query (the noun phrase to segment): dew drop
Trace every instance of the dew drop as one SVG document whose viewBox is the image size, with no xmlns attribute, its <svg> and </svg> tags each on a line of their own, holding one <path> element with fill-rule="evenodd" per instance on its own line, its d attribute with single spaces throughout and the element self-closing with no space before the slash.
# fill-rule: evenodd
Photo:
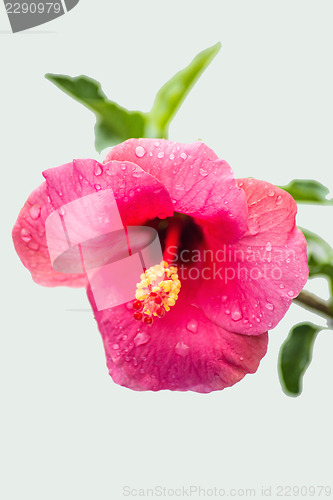
<svg viewBox="0 0 333 500">
<path fill-rule="evenodd" d="M 124 172 L 127 168 L 127 165 L 126 164 L 122 164 L 121 167 L 121 168 Z"/>
<path fill-rule="evenodd" d="M 132 174 L 134 176 L 132 177 L 139 178 L 141 174 L 141 171 L 139 170 L 134 170 Z"/>
<path fill-rule="evenodd" d="M 270 242 L 268 242 L 267 241 L 266 246 L 265 248 L 267 252 L 271 252 L 272 248 L 272 246 Z"/>
<path fill-rule="evenodd" d="M 100 176 L 103 172 L 103 170 L 100 164 L 97 164 L 94 171 L 95 176 Z"/>
<path fill-rule="evenodd" d="M 225 303 L 226 302 L 228 298 L 227 295 L 223 295 L 225 296 L 222 296 L 221 301 L 222 299 L 222 303 Z"/>
<path fill-rule="evenodd" d="M 175 350 L 177 354 L 184 357 L 185 356 L 186 356 L 189 349 L 189 346 L 184 343 L 181 341 L 180 343 L 179 341 L 175 347 Z"/>
<path fill-rule="evenodd" d="M 95 184 L 94 186 L 96 190 L 97 191 L 101 190 L 101 185 L 99 184 Z"/>
<path fill-rule="evenodd" d="M 133 341 L 135 346 L 137 347 L 141 345 L 145 344 L 150 341 L 150 336 L 145 332 L 139 332 L 136 336 Z"/>
<path fill-rule="evenodd" d="M 281 283 L 279 286 L 280 289 L 284 289 L 286 287 Z"/>
<path fill-rule="evenodd" d="M 228 309 L 226 309 L 225 312 L 226 315 L 229 315 L 230 314 L 230 310 Z"/>
<path fill-rule="evenodd" d="M 160 146 L 160 142 L 158 141 L 154 143 L 155 148 L 156 147 L 159 147 Z"/>
<path fill-rule="evenodd" d="M 28 247 L 32 250 L 37 251 L 39 248 L 39 244 L 33 241 L 31 241 L 28 243 Z"/>
<path fill-rule="evenodd" d="M 231 313 L 231 317 L 233 321 L 239 321 L 242 317 L 242 313 L 239 311 L 234 311 Z"/>
<path fill-rule="evenodd" d="M 24 242 L 28 242 L 31 241 L 32 237 L 32 234 L 31 236 L 30 232 L 23 228 L 21 231 L 21 238 Z"/>
<path fill-rule="evenodd" d="M 41 208 L 38 204 L 34 204 L 30 209 L 29 214 L 30 212 L 30 215 L 33 220 L 37 220 L 40 216 L 41 212 Z"/>
<path fill-rule="evenodd" d="M 188 155 L 184 152 L 180 154 L 180 157 L 184 160 L 186 160 L 188 156 L 186 156 Z"/>
<path fill-rule="evenodd" d="M 242 182 L 244 181 L 239 181 L 238 184 L 239 187 L 242 187 L 244 183 Z"/>
<path fill-rule="evenodd" d="M 117 344 L 113 344 L 112 348 L 115 350 L 118 350 L 120 348 L 119 344 L 115 343 Z"/>
<path fill-rule="evenodd" d="M 175 184 L 177 185 L 175 186 L 177 190 L 183 191 L 185 189 L 183 185 L 179 184 Z"/>
<path fill-rule="evenodd" d="M 293 297 L 294 295 L 294 291 L 290 290 L 288 293 L 288 296 Z"/>
<path fill-rule="evenodd" d="M 63 206 L 59 208 L 58 211 L 59 215 L 64 216 L 66 212 L 64 207 Z"/>
<path fill-rule="evenodd" d="M 276 199 L 276 205 L 278 205 L 282 203 L 282 196 L 280 195 L 278 195 Z"/>
<path fill-rule="evenodd" d="M 162 151 L 158 153 L 157 157 L 160 159 L 162 159 L 164 156 L 164 152 Z"/>
<path fill-rule="evenodd" d="M 205 169 L 201 168 L 199 171 L 201 176 L 205 177 L 209 174 L 208 173 Z"/>
<path fill-rule="evenodd" d="M 140 146 L 138 146 L 137 148 L 136 146 L 135 153 L 138 158 L 142 158 L 146 153 L 146 151 L 144 147 Z"/>
<path fill-rule="evenodd" d="M 274 309 L 274 305 L 272 303 L 268 302 L 265 304 L 266 309 L 271 310 L 269 311 L 273 311 Z"/>
<path fill-rule="evenodd" d="M 195 320 L 193 319 L 189 321 L 186 328 L 191 332 L 193 333 L 197 333 L 198 329 L 198 322 Z"/>
<path fill-rule="evenodd" d="M 169 156 L 170 160 L 172 160 L 176 157 L 175 156 L 174 154 L 170 154 L 170 158 Z"/>
<path fill-rule="evenodd" d="M 272 323 L 270 321 L 267 326 L 269 327 L 267 328 L 271 328 L 272 327 Z"/>
<path fill-rule="evenodd" d="M 275 191 L 271 189 L 271 190 L 268 191 L 268 195 L 269 197 L 273 197 L 275 195 Z"/>
</svg>

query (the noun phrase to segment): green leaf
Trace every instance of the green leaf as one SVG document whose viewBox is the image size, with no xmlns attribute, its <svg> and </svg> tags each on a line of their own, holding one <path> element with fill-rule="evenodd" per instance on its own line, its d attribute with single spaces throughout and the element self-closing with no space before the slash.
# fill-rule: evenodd
<svg viewBox="0 0 333 500">
<path fill-rule="evenodd" d="M 312 359 L 313 346 L 318 332 L 325 328 L 309 323 L 300 323 L 292 328 L 287 339 L 281 347 L 279 359 L 279 372 L 281 384 L 286 394 L 293 396 L 297 396 L 301 394 L 302 388 L 303 377 Z"/>
<path fill-rule="evenodd" d="M 45 77 L 63 91 L 96 114 L 95 138 L 95 146 L 97 151 L 100 152 L 105 148 L 126 140 L 130 138 L 138 138 L 144 136 L 145 116 L 143 113 L 136 111 L 130 111 L 120 106 L 116 103 L 108 99 L 104 93 L 99 82 L 83 75 L 76 77 L 72 77 L 64 75 L 46 74 Z"/>
<path fill-rule="evenodd" d="M 295 179 L 287 185 L 280 187 L 292 195 L 295 201 L 302 203 L 313 203 L 317 204 L 333 205 L 333 199 L 327 199 L 327 195 L 329 194 L 329 189 L 319 182 L 315 180 L 299 179 Z"/>
<path fill-rule="evenodd" d="M 301 227 L 301 229 L 307 241 L 307 248 L 309 271 L 309 277 L 313 277 L 322 276 L 329 280 L 332 294 L 333 296 L 333 249 L 326 241 L 316 234 Z"/>
<path fill-rule="evenodd" d="M 204 50 L 197 55 L 190 64 L 175 75 L 161 88 L 157 94 L 152 108 L 148 116 L 148 120 L 146 130 L 146 136 L 155 137 L 167 138 L 168 134 L 168 128 L 169 124 L 192 88 L 199 78 L 215 57 L 221 48 L 221 44 L 220 42 Z"/>
</svg>

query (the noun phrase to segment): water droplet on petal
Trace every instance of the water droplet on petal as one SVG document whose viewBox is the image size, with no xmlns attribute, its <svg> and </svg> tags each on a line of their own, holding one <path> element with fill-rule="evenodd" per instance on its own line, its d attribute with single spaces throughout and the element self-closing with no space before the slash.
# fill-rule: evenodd
<svg viewBox="0 0 333 500">
<path fill-rule="evenodd" d="M 274 309 L 274 305 L 272 303 L 268 302 L 265 304 L 265 306 L 268 310 L 273 311 Z"/>
<path fill-rule="evenodd" d="M 272 189 L 268 191 L 268 195 L 269 197 L 273 197 L 275 195 L 275 191 Z"/>
<path fill-rule="evenodd" d="M 113 344 L 112 348 L 115 350 L 118 350 L 120 348 L 119 344 L 115 343 L 117 344 Z"/>
<path fill-rule="evenodd" d="M 206 177 L 208 174 L 207 170 L 206 170 L 202 168 L 199 170 L 201 176 L 202 175 L 204 177 Z"/>
<path fill-rule="evenodd" d="M 160 141 L 159 143 L 158 141 L 154 143 L 155 148 L 156 147 L 159 147 L 160 145 Z"/>
<path fill-rule="evenodd" d="M 282 203 L 282 196 L 280 195 L 278 195 L 276 199 L 276 205 L 278 205 Z"/>
<path fill-rule="evenodd" d="M 169 156 L 170 160 L 172 160 L 176 157 L 175 156 L 174 154 L 170 154 L 170 158 Z"/>
<path fill-rule="evenodd" d="M 231 317 L 233 321 L 239 321 L 242 317 L 242 313 L 240 311 L 236 310 L 234 310 L 233 312 L 232 310 Z"/>
<path fill-rule="evenodd" d="M 96 190 L 97 191 L 101 190 L 101 186 L 102 185 L 96 184 L 94 186 Z"/>
<path fill-rule="evenodd" d="M 41 212 L 41 208 L 38 204 L 34 204 L 30 209 L 29 214 L 30 212 L 30 215 L 33 220 L 37 220 L 40 216 Z"/>
<path fill-rule="evenodd" d="M 280 289 L 284 289 L 286 287 L 281 283 L 279 286 Z"/>
<path fill-rule="evenodd" d="M 272 246 L 270 242 L 267 242 L 266 247 L 265 246 L 266 251 L 271 252 L 272 248 Z"/>
<path fill-rule="evenodd" d="M 28 247 L 32 250 L 37 251 L 39 248 L 39 244 L 33 241 L 31 241 L 28 243 Z"/>
<path fill-rule="evenodd" d="M 140 146 L 138 146 L 137 148 L 136 146 L 135 153 L 138 158 L 142 158 L 146 153 L 146 151 L 144 147 Z"/>
<path fill-rule="evenodd" d="M 241 187 L 242 187 L 244 183 L 242 182 L 244 181 L 238 181 L 238 186 Z"/>
<path fill-rule="evenodd" d="M 136 336 L 133 341 L 135 346 L 137 347 L 141 345 L 145 344 L 150 341 L 150 336 L 145 332 L 139 332 Z"/>
<path fill-rule="evenodd" d="M 184 152 L 180 154 L 180 157 L 184 160 L 186 160 L 188 156 L 186 156 L 188 155 Z"/>
<path fill-rule="evenodd" d="M 294 295 L 294 291 L 290 290 L 288 293 L 288 296 L 293 297 Z"/>
<path fill-rule="evenodd" d="M 225 312 L 225 314 L 229 315 L 230 314 L 230 310 L 228 309 L 226 309 Z"/>
<path fill-rule="evenodd" d="M 139 178 L 141 175 L 141 171 L 139 170 L 134 170 L 132 174 L 134 176 L 132 177 Z"/>
<path fill-rule="evenodd" d="M 195 320 L 193 319 L 189 321 L 186 328 L 191 332 L 193 333 L 197 333 L 198 329 L 198 322 Z"/>
<path fill-rule="evenodd" d="M 127 165 L 126 164 L 122 164 L 121 167 L 121 168 L 124 172 L 127 168 Z"/>
<path fill-rule="evenodd" d="M 225 303 L 226 302 L 228 298 L 227 295 L 223 295 L 225 296 L 222 296 L 221 301 L 222 299 L 222 303 Z"/>
<path fill-rule="evenodd" d="M 157 157 L 160 159 L 162 159 L 164 156 L 164 152 L 162 151 L 158 153 Z"/>
<path fill-rule="evenodd" d="M 64 207 L 63 206 L 59 208 L 58 211 L 59 215 L 64 216 L 66 212 Z"/>
<path fill-rule="evenodd" d="M 27 242 L 31 241 L 32 237 L 32 236 L 29 231 L 23 228 L 21 231 L 21 239 L 25 242 Z"/>
<path fill-rule="evenodd" d="M 97 164 L 95 167 L 95 168 L 94 172 L 95 176 L 100 176 L 103 172 L 103 170 L 100 164 Z"/>
<path fill-rule="evenodd" d="M 187 355 L 189 348 L 189 346 L 184 343 L 181 341 L 180 343 L 179 341 L 175 347 L 176 353 L 181 356 L 183 356 L 183 357 Z"/>
</svg>

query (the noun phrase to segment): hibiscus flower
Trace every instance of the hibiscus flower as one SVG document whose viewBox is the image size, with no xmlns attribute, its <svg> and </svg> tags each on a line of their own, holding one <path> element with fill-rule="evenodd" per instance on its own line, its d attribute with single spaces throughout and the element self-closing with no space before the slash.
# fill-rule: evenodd
<svg viewBox="0 0 333 500">
<path fill-rule="evenodd" d="M 307 281 L 308 273 L 305 237 L 295 225 L 296 203 L 288 193 L 266 182 L 253 179 L 235 180 L 230 166 L 201 142 L 180 144 L 165 140 L 131 139 L 113 148 L 102 165 L 93 160 L 78 160 L 44 172 L 45 182 L 31 194 L 19 215 L 13 231 L 13 238 L 16 251 L 36 282 L 45 286 L 87 286 L 88 296 L 103 340 L 109 372 L 115 382 L 135 390 L 190 390 L 204 393 L 229 387 L 256 370 L 267 349 L 268 331 L 276 326 Z M 73 266 L 68 256 L 63 262 L 66 273 L 51 255 L 45 229 L 53 213 L 59 213 L 75 200 L 86 198 L 84 209 L 76 211 L 72 224 L 75 236 L 89 233 L 92 237 L 108 218 L 108 197 L 99 197 L 97 201 L 89 201 L 92 194 L 109 192 L 113 193 L 123 226 L 130 229 L 134 226 L 147 227 L 157 231 L 163 252 L 163 259 L 134 277 L 133 299 L 114 307 L 99 308 L 82 259 L 84 253 L 80 248 L 81 266 Z M 117 285 L 101 267 L 94 282 L 103 290 L 110 289 L 115 298 L 119 292 Z M 100 252 L 96 245 L 88 249 L 91 256 Z M 129 255 L 133 252 L 128 244 Z"/>
</svg>

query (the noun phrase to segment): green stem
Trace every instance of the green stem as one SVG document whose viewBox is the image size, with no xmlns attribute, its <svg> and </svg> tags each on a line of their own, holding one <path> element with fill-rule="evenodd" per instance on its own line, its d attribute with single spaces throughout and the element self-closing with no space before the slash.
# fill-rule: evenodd
<svg viewBox="0 0 333 500">
<path fill-rule="evenodd" d="M 323 300 L 311 293 L 304 290 L 293 300 L 297 303 L 303 307 L 322 316 L 326 318 L 333 319 L 333 308 L 331 303 Z"/>
</svg>

